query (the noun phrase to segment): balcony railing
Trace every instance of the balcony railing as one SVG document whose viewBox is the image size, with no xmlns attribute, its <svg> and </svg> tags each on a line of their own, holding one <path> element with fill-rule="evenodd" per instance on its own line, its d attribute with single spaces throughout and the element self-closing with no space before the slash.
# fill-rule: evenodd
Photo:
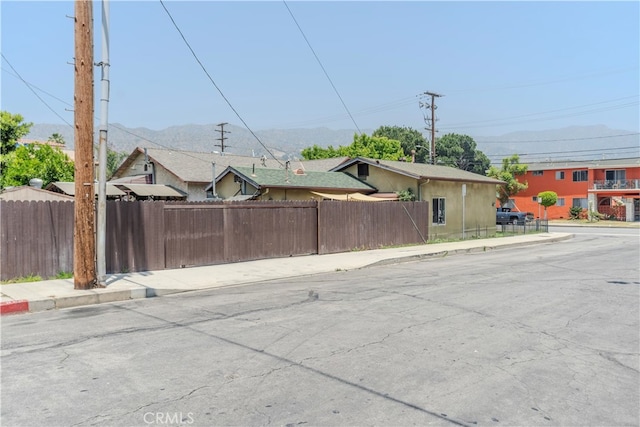
<svg viewBox="0 0 640 427">
<path fill-rule="evenodd" d="M 599 180 L 593 181 L 591 188 L 597 190 L 606 190 L 629 189 L 640 189 L 640 179 L 632 179 L 630 180 Z"/>
</svg>

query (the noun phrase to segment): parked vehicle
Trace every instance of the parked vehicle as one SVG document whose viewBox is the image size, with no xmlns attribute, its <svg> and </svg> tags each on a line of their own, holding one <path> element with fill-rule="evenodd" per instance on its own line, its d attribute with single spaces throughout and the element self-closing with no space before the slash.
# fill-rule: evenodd
<svg viewBox="0 0 640 427">
<path fill-rule="evenodd" d="M 498 207 L 496 213 L 496 225 L 514 224 L 523 225 L 529 222 L 533 221 L 534 216 L 533 213 L 529 213 L 512 211 L 510 208 L 506 208 Z"/>
</svg>

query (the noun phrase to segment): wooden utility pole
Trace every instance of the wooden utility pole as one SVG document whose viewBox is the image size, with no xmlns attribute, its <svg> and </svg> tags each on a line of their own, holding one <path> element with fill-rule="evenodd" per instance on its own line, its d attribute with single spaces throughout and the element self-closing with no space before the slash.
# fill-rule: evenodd
<svg viewBox="0 0 640 427">
<path fill-rule="evenodd" d="M 423 94 L 431 97 L 430 103 L 425 104 L 421 103 L 419 106 L 429 108 L 431 111 L 431 116 L 430 120 L 425 118 L 429 126 L 426 130 L 431 131 L 431 138 L 430 159 L 430 163 L 436 165 L 435 135 L 436 131 L 435 122 L 436 121 L 435 114 L 436 107 L 434 98 L 444 96 L 439 94 L 431 92 L 426 92 Z"/>
<path fill-rule="evenodd" d="M 96 248 L 95 239 L 95 202 L 94 179 L 93 127 L 94 107 L 93 74 L 93 30 L 92 1 L 82 0 L 75 0 L 74 32 L 75 38 L 75 59 L 74 63 L 75 73 L 74 105 L 75 173 L 74 239 L 74 289 L 92 289 L 96 283 L 95 252 Z"/>
<path fill-rule="evenodd" d="M 225 146 L 224 141 L 228 138 L 224 137 L 225 133 L 232 133 L 229 131 L 225 131 L 223 127 L 229 123 L 220 123 L 216 126 L 218 126 L 221 128 L 220 130 L 216 129 L 217 132 L 220 132 L 221 136 L 221 137 L 216 139 L 221 142 L 220 143 L 215 145 L 221 147 L 221 151 L 223 154 L 225 150 Z"/>
</svg>

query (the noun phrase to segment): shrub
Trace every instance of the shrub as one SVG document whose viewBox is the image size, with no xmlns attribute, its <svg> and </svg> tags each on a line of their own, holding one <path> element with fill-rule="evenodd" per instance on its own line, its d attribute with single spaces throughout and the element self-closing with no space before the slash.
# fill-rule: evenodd
<svg viewBox="0 0 640 427">
<path fill-rule="evenodd" d="M 575 220 L 580 219 L 583 209 L 580 207 L 571 207 L 569 210 L 569 216 L 571 220 Z"/>
</svg>

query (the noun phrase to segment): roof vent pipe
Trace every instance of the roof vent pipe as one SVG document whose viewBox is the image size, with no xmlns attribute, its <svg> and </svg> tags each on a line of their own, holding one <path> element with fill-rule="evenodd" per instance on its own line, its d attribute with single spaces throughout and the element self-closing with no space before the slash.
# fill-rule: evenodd
<svg viewBox="0 0 640 427">
<path fill-rule="evenodd" d="M 34 188 L 41 189 L 43 185 L 43 180 L 38 178 L 34 178 L 29 181 L 29 186 L 33 187 Z"/>
</svg>

